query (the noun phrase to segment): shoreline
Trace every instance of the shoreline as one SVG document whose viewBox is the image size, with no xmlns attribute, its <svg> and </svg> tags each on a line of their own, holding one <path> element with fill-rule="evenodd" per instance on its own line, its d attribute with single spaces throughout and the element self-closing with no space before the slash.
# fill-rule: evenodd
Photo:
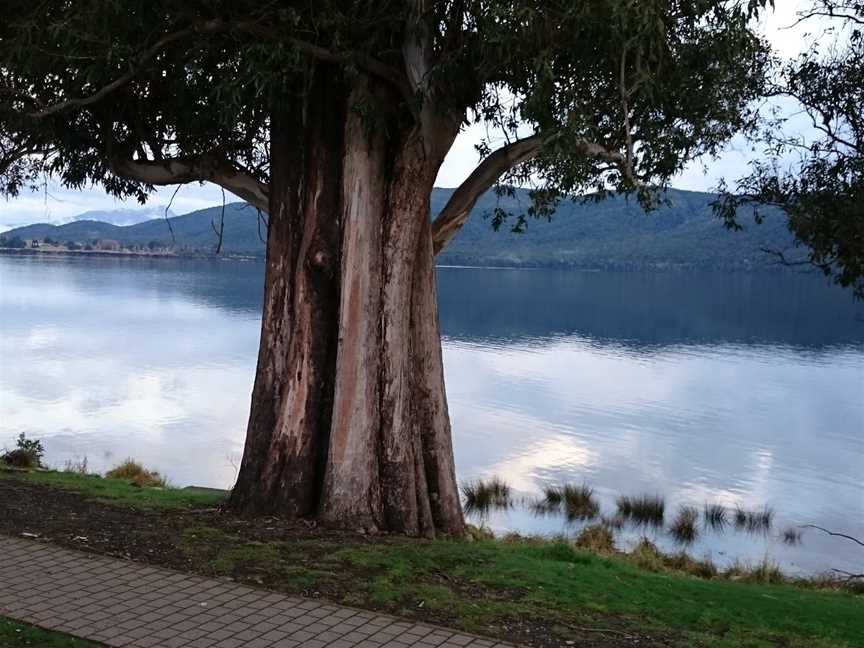
<svg viewBox="0 0 864 648">
<path fill-rule="evenodd" d="M 132 258 L 218 260 L 263 261 L 264 257 L 253 255 L 230 254 L 220 255 L 201 253 L 183 253 L 185 254 L 129 251 L 93 250 L 35 249 L 31 248 L 0 248 L 0 255 L 17 256 L 36 256 L 43 255 L 84 257 L 88 256 L 118 258 L 127 257 Z"/>
<path fill-rule="evenodd" d="M 786 267 L 778 265 L 705 266 L 686 264 L 660 263 L 641 265 L 621 263 L 605 267 L 570 265 L 561 263 L 555 264 L 545 264 L 501 265 L 496 263 L 488 265 L 474 265 L 450 262 L 444 262 L 435 264 L 437 269 L 456 270 L 526 271 L 537 270 L 590 273 L 689 272 L 735 274 L 807 274 L 821 276 L 816 268 L 802 267 Z M 227 253 L 218 255 L 204 252 L 176 253 L 163 253 L 128 251 L 13 248 L 0 248 L 0 256 L 25 256 L 34 257 L 42 255 L 60 257 L 78 257 L 191 260 L 266 262 L 265 255 Z"/>
<path fill-rule="evenodd" d="M 618 648 L 638 643 L 644 646 L 697 645 L 720 648 L 731 645 L 761 645 L 766 636 L 790 646 L 853 646 L 858 637 L 862 592 L 824 582 L 787 580 L 764 568 L 733 575 L 717 573 L 707 564 L 682 555 L 664 555 L 647 543 L 637 552 L 623 553 L 587 535 L 574 541 L 523 537 L 491 538 L 484 529 L 470 528 L 467 537 L 430 540 L 321 527 L 301 520 L 238 517 L 225 508 L 221 493 L 134 485 L 130 482 L 71 472 L 27 472 L 0 470 L 0 507 L 9 512 L 0 519 L 0 534 L 175 569 L 191 574 L 224 579 L 282 593 L 386 613 L 537 648 L 565 648 L 576 643 L 594 648 Z M 725 619 L 719 630 L 711 619 Z"/>
</svg>

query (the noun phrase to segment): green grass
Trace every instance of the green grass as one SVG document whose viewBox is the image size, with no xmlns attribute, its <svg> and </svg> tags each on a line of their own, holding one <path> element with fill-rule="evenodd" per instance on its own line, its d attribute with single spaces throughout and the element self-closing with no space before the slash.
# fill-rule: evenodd
<svg viewBox="0 0 864 648">
<path fill-rule="evenodd" d="M 332 537 L 292 537 L 266 542 L 247 540 L 242 533 L 184 521 L 175 545 L 192 570 L 209 575 L 224 576 L 289 592 L 312 592 L 341 603 L 432 620 L 479 634 L 507 635 L 501 625 L 526 620 L 571 638 L 578 627 L 602 628 L 654 637 L 673 645 L 715 648 L 784 646 L 796 648 L 859 647 L 864 633 L 864 595 L 759 579 L 760 583 L 731 580 L 711 569 L 702 569 L 684 554 L 666 558 L 653 551 L 643 551 L 641 556 L 617 554 L 602 556 L 574 547 L 571 542 L 528 539 L 489 540 L 476 533 L 473 541 L 429 541 L 384 537 L 360 539 Z M 165 508 L 217 504 L 221 495 L 169 489 L 141 489 L 125 483 L 66 473 L 3 473 L 92 496 L 115 504 Z"/>
<path fill-rule="evenodd" d="M 107 479 L 94 475 L 84 475 L 74 472 L 61 472 L 49 471 L 27 472 L 3 472 L 4 476 L 45 485 L 82 494 L 105 502 L 152 509 L 161 508 L 178 508 L 198 506 L 216 506 L 224 500 L 224 494 L 208 490 L 143 487 L 136 486 L 123 480 Z"/>
<path fill-rule="evenodd" d="M 72 637 L 68 635 L 44 630 L 25 624 L 20 623 L 0 616 L 0 648 L 30 647 L 51 648 L 94 648 L 101 645 Z"/>
<path fill-rule="evenodd" d="M 757 585 L 718 580 L 705 580 L 669 571 L 648 572 L 622 556 L 603 557 L 576 549 L 566 542 L 510 541 L 425 541 L 393 539 L 373 545 L 320 540 L 253 544 L 205 526 L 186 530 L 182 543 L 191 561 L 205 571 L 242 579 L 245 573 L 265 574 L 265 582 L 333 593 L 343 603 L 410 615 L 423 608 L 463 629 L 483 634 L 503 619 L 529 619 L 554 627 L 599 625 L 607 628 L 612 619 L 618 629 L 674 635 L 686 645 L 723 646 L 856 646 L 864 633 L 864 597 L 842 592 L 818 591 L 787 585 Z"/>
</svg>

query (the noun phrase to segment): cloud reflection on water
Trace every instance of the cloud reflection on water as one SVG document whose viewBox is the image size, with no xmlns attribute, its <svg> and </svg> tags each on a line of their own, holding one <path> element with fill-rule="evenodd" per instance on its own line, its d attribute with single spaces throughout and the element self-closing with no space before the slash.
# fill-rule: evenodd
<svg viewBox="0 0 864 648">
<path fill-rule="evenodd" d="M 859 477 L 864 471 L 864 325 L 861 306 L 812 277 L 727 275 L 717 276 L 444 270 L 440 274 L 446 369 L 458 470 L 463 479 L 499 474 L 524 494 L 538 493 L 541 484 L 590 483 L 608 513 L 617 494 L 662 493 L 672 509 L 681 502 L 701 507 L 704 500 L 753 508 L 770 503 L 790 523 L 814 522 L 864 536 L 864 494 Z M 260 265 L 217 262 L 0 259 L 0 443 L 11 443 L 20 430 L 45 439 L 51 463 L 87 456 L 93 469 L 101 470 L 131 455 L 168 475 L 176 484 L 230 485 L 241 452 L 259 334 Z M 728 533 L 723 539 L 701 538 L 692 550 L 747 554 L 759 559 L 767 546 L 790 565 L 841 566 L 854 558 L 827 538 L 806 537 L 803 548 L 777 547 L 770 537 L 755 546 Z M 490 518 L 490 524 L 544 532 L 561 531 L 561 521 L 516 511 Z"/>
</svg>

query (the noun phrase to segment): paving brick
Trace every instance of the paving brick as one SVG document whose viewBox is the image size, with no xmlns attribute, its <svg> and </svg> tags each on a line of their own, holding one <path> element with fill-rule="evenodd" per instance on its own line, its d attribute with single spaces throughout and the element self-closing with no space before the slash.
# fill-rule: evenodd
<svg viewBox="0 0 864 648">
<path fill-rule="evenodd" d="M 291 597 L 228 582 L 71 551 L 47 543 L 0 536 L 0 611 L 3 615 L 119 648 L 459 648 L 510 648 L 514 646 L 386 616 L 345 608 L 324 602 Z"/>
</svg>

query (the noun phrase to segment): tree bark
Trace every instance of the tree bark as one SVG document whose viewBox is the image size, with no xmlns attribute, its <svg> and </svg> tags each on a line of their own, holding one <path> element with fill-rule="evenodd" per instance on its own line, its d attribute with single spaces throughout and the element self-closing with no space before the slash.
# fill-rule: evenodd
<svg viewBox="0 0 864 648">
<path fill-rule="evenodd" d="M 271 139 L 271 185 L 264 300 L 259 356 L 243 460 L 230 505 L 250 514 L 279 512 L 290 517 L 310 516 L 317 509 L 332 403 L 339 292 L 339 193 L 331 190 L 341 181 L 342 121 L 341 111 L 305 111 L 306 101 L 322 102 L 341 91 L 341 82 L 336 71 L 321 65 L 306 96 L 293 96 L 274 114 Z"/>
<path fill-rule="evenodd" d="M 441 159 L 430 153 L 419 128 L 383 129 L 370 124 L 368 113 L 355 107 L 374 105 L 394 124 L 385 106 L 397 104 L 380 82 L 360 77 L 348 93 L 332 73 L 316 74 L 302 111 L 293 106 L 294 123 L 273 122 L 282 135 L 272 139 L 271 213 L 261 343 L 245 452 L 230 506 L 243 513 L 312 518 L 331 525 L 425 536 L 463 533 L 464 522 L 458 496 L 443 375 L 429 198 Z M 296 164 L 301 149 L 303 165 Z"/>
</svg>

